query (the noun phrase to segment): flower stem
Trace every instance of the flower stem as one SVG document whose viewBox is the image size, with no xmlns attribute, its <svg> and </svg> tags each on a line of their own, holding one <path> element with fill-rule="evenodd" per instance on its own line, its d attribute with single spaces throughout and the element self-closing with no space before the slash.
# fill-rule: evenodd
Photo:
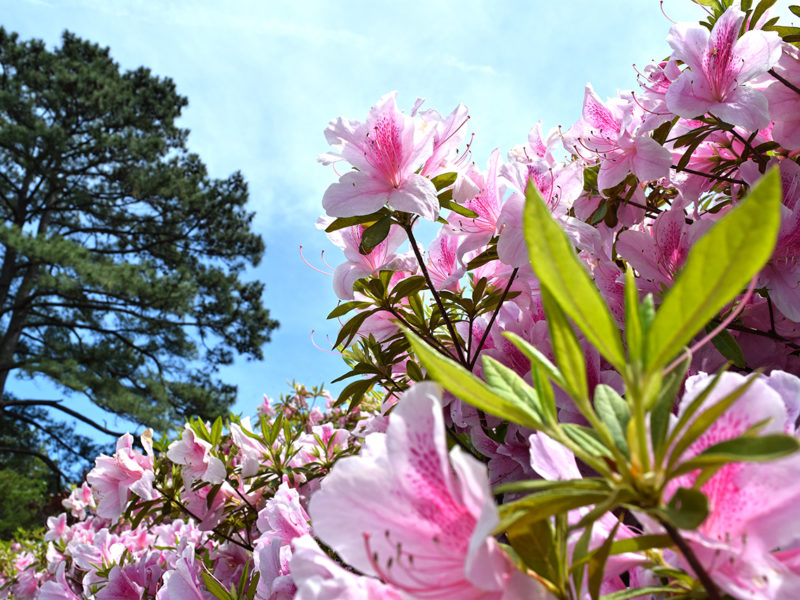
<svg viewBox="0 0 800 600">
<path fill-rule="evenodd" d="M 712 600 L 721 600 L 721 597 L 713 581 L 702 565 L 690 546 L 680 534 L 678 530 L 664 520 L 659 520 L 669 536 L 684 556 L 697 577 L 705 588 L 709 598 Z"/>
<path fill-rule="evenodd" d="M 468 364 L 465 358 L 454 327 L 444 307 L 440 297 L 435 288 L 426 267 L 412 230 L 412 224 L 402 225 L 407 234 L 410 243 L 426 282 L 432 294 L 454 344 L 458 357 L 459 361 L 463 366 L 468 367 Z"/>
</svg>

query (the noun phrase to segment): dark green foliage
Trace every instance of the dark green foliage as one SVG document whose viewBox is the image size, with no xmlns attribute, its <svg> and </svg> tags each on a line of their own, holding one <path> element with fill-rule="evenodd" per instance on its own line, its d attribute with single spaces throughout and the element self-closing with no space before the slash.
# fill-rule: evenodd
<svg viewBox="0 0 800 600">
<path fill-rule="evenodd" d="M 250 231 L 253 214 L 247 211 L 248 187 L 240 172 L 223 179 L 211 179 L 201 159 L 186 149 L 187 132 L 174 124 L 187 100 L 178 94 L 171 79 L 155 77 L 146 67 L 122 73 L 105 49 L 65 32 L 61 47 L 48 51 L 40 40 L 24 41 L 0 28 L 0 349 L 0 406 L 5 419 L 28 415 L 35 403 L 24 403 L 4 389 L 11 371 L 33 378 L 46 377 L 67 392 L 82 394 L 109 412 L 161 430 L 191 414 L 210 419 L 227 412 L 237 389 L 216 379 L 217 367 L 231 363 L 235 352 L 259 359 L 275 323 L 261 303 L 263 284 L 239 279 L 246 267 L 258 263 L 265 247 L 261 237 Z"/>
</svg>

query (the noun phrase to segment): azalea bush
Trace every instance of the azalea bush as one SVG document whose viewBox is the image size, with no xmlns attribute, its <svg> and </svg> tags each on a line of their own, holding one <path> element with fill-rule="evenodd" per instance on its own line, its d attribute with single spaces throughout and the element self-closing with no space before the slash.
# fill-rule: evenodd
<svg viewBox="0 0 800 600">
<path fill-rule="evenodd" d="M 582 116 L 571 128 L 544 133 L 539 124 L 504 158 L 494 150 L 484 170 L 471 159 L 467 108 L 461 104 L 445 117 L 418 101 L 405 113 L 393 93 L 382 97 L 363 120 L 335 119 L 324 132 L 331 150 L 319 158 L 337 177 L 323 195 L 320 227 L 346 258 L 330 273 L 339 303 L 328 316 L 342 324 L 334 346 L 347 363 L 339 398 L 298 385 L 276 403 L 265 402 L 254 418 L 189 422 L 177 436 L 124 436 L 63 503 L 68 512 L 49 520 L 43 539 L 2 549 L 2 589 L 11 598 L 212 598 L 227 599 L 428 598 L 562 599 L 691 598 L 795 598 L 800 587 L 800 442 L 800 203 L 800 28 L 786 26 L 770 13 L 772 1 L 695 0 L 707 10 L 701 24 L 677 23 L 667 33 L 671 56 L 639 72 L 639 88 L 604 101 L 587 85 Z"/>
</svg>

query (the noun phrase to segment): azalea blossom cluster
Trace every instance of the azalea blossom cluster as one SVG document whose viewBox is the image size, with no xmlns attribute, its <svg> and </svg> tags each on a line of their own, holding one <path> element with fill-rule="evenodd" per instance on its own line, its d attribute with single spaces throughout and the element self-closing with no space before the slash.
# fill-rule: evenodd
<svg viewBox="0 0 800 600">
<path fill-rule="evenodd" d="M 767 2 L 704 0 L 708 15 L 704 24 L 675 23 L 666 37 L 672 56 L 641 69 L 638 89 L 604 101 L 587 84 L 581 118 L 569 129 L 531 128 L 527 141 L 503 155 L 495 149 L 483 170 L 471 160 L 468 109 L 461 104 L 445 117 L 418 101 L 405 113 L 392 92 L 379 100 L 363 121 L 337 118 L 324 131 L 331 150 L 320 157 L 338 176 L 323 195 L 319 225 L 346 258 L 331 274 L 340 304 L 328 315 L 343 324 L 335 344 L 349 366 L 338 401 L 300 386 L 277 405 L 263 404 L 257 422 L 235 418 L 210 424 L 193 420 L 176 440 L 122 437 L 113 456 L 104 456 L 65 503 L 66 513 L 48 522 L 44 557 L 20 546 L 3 589 L 10 598 L 427 599 L 633 598 L 794 598 L 800 586 L 800 452 L 800 163 L 800 30 L 779 25 Z M 421 243 L 421 221 L 442 225 L 429 244 Z M 325 413 L 309 400 L 326 397 Z"/>
</svg>

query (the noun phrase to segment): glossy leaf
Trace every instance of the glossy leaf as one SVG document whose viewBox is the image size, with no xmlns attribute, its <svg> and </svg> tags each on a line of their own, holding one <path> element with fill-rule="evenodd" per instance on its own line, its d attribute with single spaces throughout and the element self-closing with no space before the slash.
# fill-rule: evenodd
<svg viewBox="0 0 800 600">
<path fill-rule="evenodd" d="M 499 511 L 501 519 L 496 531 L 502 532 L 513 526 L 519 527 L 538 520 L 547 519 L 551 516 L 564 513 L 570 510 L 603 501 L 608 497 L 609 492 L 590 492 L 582 489 L 570 488 L 562 489 L 537 493 L 519 500 L 501 505 Z"/>
<path fill-rule="evenodd" d="M 539 520 L 511 526 L 506 532 L 509 542 L 514 550 L 527 566 L 539 575 L 556 585 L 560 575 L 558 567 L 559 563 L 557 555 L 558 550 L 554 539 L 555 535 L 552 524 L 549 520 Z"/>
<path fill-rule="evenodd" d="M 542 429 L 541 418 L 536 406 L 530 406 L 518 398 L 507 398 L 490 390 L 487 385 L 455 361 L 439 354 L 414 334 L 407 330 L 405 332 L 413 350 L 432 378 L 460 399 L 477 408 L 500 418 L 533 429 Z"/>
<path fill-rule="evenodd" d="M 482 360 L 485 380 L 491 391 L 500 395 L 513 402 L 521 400 L 528 406 L 532 407 L 540 416 L 539 399 L 535 390 L 529 385 L 516 372 L 489 356 L 483 355 Z"/>
<path fill-rule="evenodd" d="M 588 387 L 586 369 L 586 358 L 573 329 L 568 321 L 564 312 L 547 289 L 542 287 L 541 297 L 546 317 L 553 353 L 566 385 L 565 391 L 574 399 L 579 401 L 588 398 Z"/>
<path fill-rule="evenodd" d="M 441 191 L 441 190 L 454 184 L 457 178 L 458 174 L 455 172 L 449 172 L 447 173 L 443 173 L 432 178 L 431 181 L 437 191 Z"/>
<path fill-rule="evenodd" d="M 720 353 L 724 357 L 737 367 L 742 369 L 746 368 L 746 362 L 743 352 L 735 339 L 728 330 L 723 330 L 712 338 L 712 342 L 715 347 Z M 710 324 L 705 328 L 707 332 L 713 331 L 714 326 Z"/>
<path fill-rule="evenodd" d="M 674 477 L 691 472 L 698 469 L 719 466 L 732 462 L 761 462 L 770 461 L 790 455 L 800 449 L 800 441 L 793 436 L 781 434 L 771 434 L 760 436 L 741 436 L 712 445 L 693 458 L 679 465 L 670 475 Z"/>
<path fill-rule="evenodd" d="M 627 429 L 630 418 L 630 412 L 627 402 L 612 388 L 604 384 L 600 384 L 595 387 L 594 394 L 594 408 L 599 418 L 607 428 L 620 451 L 629 457 L 629 449 L 627 439 Z"/>
<path fill-rule="evenodd" d="M 369 302 L 359 301 L 348 301 L 340 304 L 328 314 L 327 319 L 337 318 L 346 314 L 352 310 L 359 308 L 364 308 L 371 305 Z"/>
<path fill-rule="evenodd" d="M 360 215 L 349 217 L 343 217 L 335 219 L 331 224 L 326 227 L 325 231 L 328 233 L 347 227 L 355 226 L 360 224 L 373 223 L 392 213 L 386 208 L 382 208 L 378 211 L 367 215 Z"/>
<path fill-rule="evenodd" d="M 667 293 L 657 313 L 649 333 L 647 343 L 647 369 L 659 369 L 680 353 L 685 345 L 729 302 L 733 299 L 770 258 L 775 244 L 780 222 L 781 184 L 777 169 L 771 169 L 756 185 L 742 202 L 718 221 L 691 249 L 685 263 L 673 286 Z"/>
<path fill-rule="evenodd" d="M 695 489 L 680 487 L 675 493 L 667 506 L 658 510 L 672 524 L 680 529 L 689 530 L 695 529 L 704 522 L 709 513 L 708 498 L 700 491 Z"/>
<path fill-rule="evenodd" d="M 359 253 L 363 255 L 369 254 L 377 246 L 387 238 L 393 221 L 390 216 L 384 216 L 368 227 L 362 233 L 361 242 L 359 246 Z"/>
<path fill-rule="evenodd" d="M 572 243 L 550 213 L 535 186 L 530 182 L 527 187 L 524 215 L 524 229 L 531 265 L 543 288 L 547 288 L 558 304 L 587 338 L 618 371 L 622 371 L 626 363 L 619 331 L 609 309 L 589 275 L 576 255 Z"/>
</svg>

